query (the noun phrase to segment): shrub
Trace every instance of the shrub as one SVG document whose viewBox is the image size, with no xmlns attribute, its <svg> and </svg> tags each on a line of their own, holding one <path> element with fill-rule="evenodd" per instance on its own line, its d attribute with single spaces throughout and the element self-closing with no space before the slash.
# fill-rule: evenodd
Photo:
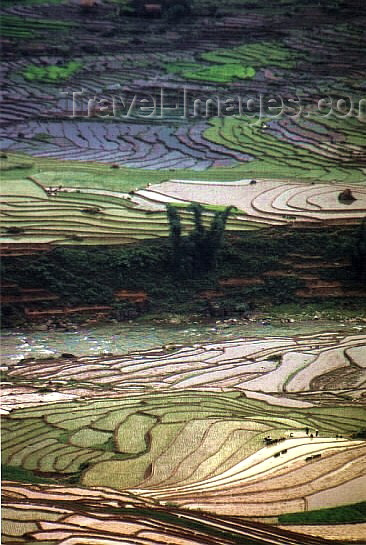
<svg viewBox="0 0 366 545">
<path fill-rule="evenodd" d="M 176 21 L 182 18 L 187 16 L 190 12 L 190 8 L 188 4 L 189 3 L 179 3 L 177 4 L 173 4 L 167 8 L 165 14 L 166 18 L 170 21 Z"/>
<path fill-rule="evenodd" d="M 24 228 L 19 227 L 15 226 L 14 227 L 10 227 L 6 228 L 6 232 L 9 234 L 16 235 L 20 235 L 24 233 Z"/>
</svg>

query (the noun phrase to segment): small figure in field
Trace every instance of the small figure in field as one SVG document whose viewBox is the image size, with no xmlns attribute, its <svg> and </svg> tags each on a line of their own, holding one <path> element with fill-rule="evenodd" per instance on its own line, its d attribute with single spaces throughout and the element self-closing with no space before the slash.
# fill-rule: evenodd
<svg viewBox="0 0 366 545">
<path fill-rule="evenodd" d="M 310 437 L 312 440 L 314 437 L 314 436 L 311 432 Z"/>
<path fill-rule="evenodd" d="M 317 438 L 319 435 L 319 430 L 316 430 L 315 435 Z"/>
<path fill-rule="evenodd" d="M 305 432 L 306 430 L 306 435 L 309 435 L 309 431 L 310 431 L 308 427 L 306 427 Z"/>
</svg>

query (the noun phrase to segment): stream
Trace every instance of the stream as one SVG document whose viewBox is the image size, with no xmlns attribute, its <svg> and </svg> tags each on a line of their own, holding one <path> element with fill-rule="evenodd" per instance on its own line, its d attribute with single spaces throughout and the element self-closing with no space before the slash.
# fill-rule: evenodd
<svg viewBox="0 0 366 545">
<path fill-rule="evenodd" d="M 28 329 L 13 329 L 3 330 L 1 346 L 2 358 L 3 363 L 16 361 L 23 358 L 53 356 L 66 352 L 78 355 L 100 355 L 104 353 L 121 354 L 129 352 L 151 349 L 171 343 L 190 345 L 198 342 L 223 341 L 243 337 L 293 336 L 305 334 L 314 334 L 327 331 L 338 331 L 344 334 L 355 334 L 366 331 L 366 324 L 362 326 L 332 321 L 323 321 L 319 320 L 280 325 L 276 324 L 264 325 L 260 323 L 238 324 L 229 323 L 196 323 L 176 325 L 140 322 L 113 324 L 106 324 L 90 327 L 81 327 L 77 330 L 68 331 L 60 330 L 40 331 Z"/>
</svg>

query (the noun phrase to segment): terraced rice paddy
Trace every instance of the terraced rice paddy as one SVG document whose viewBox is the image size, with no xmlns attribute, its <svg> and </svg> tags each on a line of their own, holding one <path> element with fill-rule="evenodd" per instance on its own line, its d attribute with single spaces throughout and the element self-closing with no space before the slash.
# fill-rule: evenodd
<svg viewBox="0 0 366 545">
<path fill-rule="evenodd" d="M 24 39 L 32 39 L 42 37 L 40 36 L 54 32 L 64 32 L 73 27 L 72 22 L 65 22 L 47 19 L 38 19 L 36 18 L 26 21 L 21 16 L 15 15 L 2 14 L 1 16 L 2 36 L 6 38 L 17 39 L 21 40 Z"/>
<path fill-rule="evenodd" d="M 286 181 L 258 179 L 222 183 L 182 180 L 172 180 L 168 182 L 164 182 L 146 190 L 139 190 L 137 194 L 155 201 L 168 199 L 186 202 L 196 201 L 210 205 L 233 206 L 244 212 L 247 220 L 269 225 L 284 225 L 290 223 L 303 226 L 314 224 L 332 225 L 338 222 L 344 224 L 361 221 L 366 212 L 366 192 L 362 186 L 346 186 L 321 183 L 314 184 Z M 340 193 L 348 188 L 352 190 L 355 200 L 347 205 L 339 200 Z"/>
<path fill-rule="evenodd" d="M 23 383 L 28 386 L 36 379 L 35 387 L 60 386 L 63 396 L 85 396 L 102 395 L 106 389 L 117 394 L 122 392 L 141 393 L 153 389 L 158 391 L 207 390 L 219 392 L 233 390 L 244 391 L 247 397 L 289 407 L 308 407 L 312 404 L 330 403 L 336 399 L 340 402 L 345 399 L 362 400 L 366 381 L 364 350 L 366 339 L 362 334 L 344 337 L 340 334 L 323 332 L 315 336 L 305 334 L 292 337 L 249 338 L 216 343 L 198 344 L 168 351 L 155 349 L 130 353 L 124 356 L 88 356 L 60 359 L 22 360 L 9 364 L 7 374 L 9 381 L 16 381 L 19 388 Z M 37 396 L 37 390 L 33 389 L 28 396 L 4 396 L 4 409 L 15 408 L 31 402 L 32 396 Z"/>
<path fill-rule="evenodd" d="M 313 407 L 294 411 L 245 398 L 239 393 L 207 394 L 187 392 L 172 394 L 160 394 L 51 405 L 13 411 L 3 422 L 3 462 L 12 467 L 20 467 L 40 474 L 65 476 L 81 474 L 81 482 L 87 486 L 109 486 L 120 489 L 135 488 L 134 493 L 164 502 L 169 501 L 188 507 L 201 507 L 212 512 L 251 516 L 271 515 L 304 509 L 304 497 L 338 485 L 362 474 L 365 452 L 364 441 L 335 438 L 335 434 L 357 429 L 365 423 L 365 412 L 356 408 L 325 409 Z M 311 438 L 303 431 L 307 425 L 313 429 L 314 424 L 319 428 L 320 437 Z M 279 444 L 264 446 L 264 438 L 269 432 L 274 439 L 284 437 Z M 343 468 L 346 464 L 349 468 L 345 476 Z"/>
<path fill-rule="evenodd" d="M 66 35 L 68 26 L 73 25 L 78 38 L 66 41 L 62 34 L 56 47 L 52 20 L 47 29 L 44 17 L 50 13 L 60 15 L 60 7 L 54 6 L 47 12 L 41 5 L 35 10 L 27 6 L 5 6 L 3 17 L 6 25 L 10 25 L 9 46 L 16 44 L 18 25 L 33 44 L 33 29 L 41 27 L 51 40 L 53 53 L 48 56 L 37 52 L 37 42 L 27 59 L 12 54 L 4 66 L 4 84 L 2 148 L 43 157 L 77 160 L 94 160 L 150 170 L 175 169 L 207 170 L 211 168 L 238 167 L 247 172 L 275 172 L 282 177 L 294 176 L 315 179 L 363 181 L 365 164 L 362 134 L 362 108 L 357 103 L 362 97 L 363 56 L 359 54 L 365 47 L 361 20 L 353 18 L 348 23 L 320 24 L 315 33 L 311 25 L 283 27 L 283 14 L 274 19 L 283 30 L 280 36 L 272 31 L 273 17 L 266 13 L 245 13 L 211 22 L 180 23 L 174 33 L 150 20 L 152 37 L 143 36 L 136 20 L 115 22 L 111 17 L 98 21 L 98 28 L 92 17 L 83 17 L 74 9 L 64 8 L 59 26 Z M 254 116 L 257 122 L 253 127 L 246 117 L 214 120 L 185 116 L 181 96 L 183 85 L 190 96 L 190 113 L 193 100 L 198 97 L 204 101 L 212 98 L 220 84 L 219 94 L 224 98 L 240 95 L 245 103 L 249 100 L 255 101 Z M 42 88 L 37 80 L 24 79 L 29 65 L 45 73 L 64 65 L 66 50 L 72 46 L 76 49 L 75 62 L 82 63 L 82 70 L 67 79 L 67 89 L 84 90 L 84 95 L 73 108 L 70 97 L 62 96 L 65 86 L 62 81 L 43 80 Z M 280 120 L 268 118 L 262 112 L 259 120 L 258 96 L 283 98 L 287 104 L 299 97 L 305 113 L 297 119 L 299 108 L 292 103 Z M 156 96 L 159 101 L 163 89 L 166 112 L 157 111 L 154 117 L 134 113 L 123 119 L 134 97 Z M 354 102 L 352 117 L 344 111 L 336 111 L 333 117 L 327 116 L 328 110 L 316 111 L 318 99 L 330 96 L 335 105 L 338 99 L 349 95 L 351 90 Z M 88 119 L 87 101 L 94 96 L 107 101 L 117 100 L 117 124 L 110 111 L 100 114 L 97 106 Z M 103 51 L 93 37 L 93 33 L 103 37 Z"/>
<path fill-rule="evenodd" d="M 360 121 L 350 119 L 341 123 L 326 119 L 320 115 L 309 114 L 305 120 L 299 116 L 299 120 L 282 118 L 273 120 L 269 117 L 257 122 L 251 117 L 226 118 L 222 120 L 214 119 L 211 123 L 213 127 L 206 131 L 205 137 L 219 145 L 224 143 L 229 148 L 241 152 L 245 152 L 258 158 L 256 165 L 259 172 L 271 167 L 273 172 L 281 172 L 283 177 L 292 174 L 301 178 L 319 179 L 329 181 L 364 181 L 365 153 Z"/>
<path fill-rule="evenodd" d="M 319 116 L 314 116 L 307 119 L 263 119 L 259 123 L 248 117 L 215 119 L 209 123 L 198 121 L 191 125 L 172 126 L 168 123 L 148 125 L 138 121 L 122 124 L 111 121 L 105 124 L 90 119 L 74 121 L 32 121 L 16 124 L 7 129 L 4 144 L 8 150 L 27 153 L 43 157 L 72 160 L 111 162 L 128 167 L 150 170 L 178 169 L 205 170 L 209 168 L 236 167 L 242 172 L 265 172 L 282 173 L 281 177 L 291 176 L 332 181 L 358 182 L 364 180 L 365 154 L 362 133 L 362 123 L 357 120 L 346 120 L 341 123 Z"/>
<path fill-rule="evenodd" d="M 31 379 L 52 389 L 62 386 L 58 393 L 78 396 L 79 400 L 53 404 L 50 398 L 47 404 L 14 410 L 3 420 L 3 462 L 8 466 L 65 479 L 74 476 L 87 486 L 109 486 L 120 489 L 133 489 L 134 494 L 191 508 L 199 508 L 220 514 L 255 516 L 272 516 L 287 512 L 303 510 L 320 494 L 358 479 L 363 473 L 365 450 L 364 440 L 351 439 L 351 434 L 366 426 L 364 408 L 344 404 L 345 397 L 354 394 L 354 400 L 361 399 L 365 380 L 363 352 L 366 338 L 358 335 L 343 338 L 339 335 L 323 333 L 316 338 L 304 335 L 293 339 L 278 338 L 256 339 L 187 347 L 168 353 L 155 350 L 118 357 L 38 360 L 11 365 L 6 374 L 19 387 Z M 100 395 L 99 387 L 114 395 L 110 399 L 106 393 L 99 399 L 88 399 L 88 389 L 91 396 Z M 338 496 L 329 496 L 327 500 L 337 506 Z M 282 440 L 266 445 L 264 437 Z M 332 406 L 338 395 L 340 406 Z M 326 392 L 329 406 L 324 405 Z"/>
<path fill-rule="evenodd" d="M 165 182 L 128 194 L 120 192 L 81 187 L 72 189 L 44 188 L 34 176 L 29 179 L 24 179 L 4 181 L 2 189 L 2 242 L 9 243 L 98 244 L 122 244 L 150 238 L 166 237 L 170 234 L 166 212 L 166 204 L 171 203 L 178 207 L 183 221 L 183 233 L 187 235 L 193 228 L 193 215 L 186 205 L 192 202 L 199 202 L 209 206 L 204 214 L 206 225 L 212 220 L 215 207 L 233 206 L 237 209 L 229 217 L 227 231 L 243 231 L 270 226 L 289 225 L 301 227 L 359 224 L 366 213 L 366 191 L 363 187 L 347 185 L 313 184 L 263 180 L 218 183 L 181 180 Z M 341 191 L 352 191 L 353 201 L 345 203 L 340 198 Z"/>
<path fill-rule="evenodd" d="M 271 542 L 275 539 L 280 543 L 287 543 L 293 545 L 325 545 L 325 541 L 287 531 L 273 529 L 269 531 L 266 525 L 253 522 L 239 523 L 233 518 L 216 518 L 207 514 L 178 510 L 174 508 L 161 509 L 145 499 L 141 500 L 128 493 L 119 493 L 110 489 L 87 490 L 76 487 L 40 486 L 10 482 L 3 489 L 6 496 L 6 507 L 4 507 L 4 543 L 10 543 L 17 539 L 18 543 L 56 545 L 115 545 L 136 543 L 146 545 L 153 545 L 159 543 L 174 545 L 197 545 L 205 542 L 214 545 L 233 545 L 237 544 L 260 545 Z"/>
<path fill-rule="evenodd" d="M 10 252 L 52 251 L 54 245 L 119 245 L 170 236 L 166 205 L 177 206 L 185 236 L 195 228 L 190 203 L 204 204 L 203 224 L 208 227 L 216 212 L 233 205 L 226 229 L 233 234 L 261 228 L 325 228 L 358 226 L 366 215 L 364 116 L 363 110 L 365 59 L 364 14 L 343 4 L 341 17 L 333 6 L 229 2 L 219 7 L 212 0 L 192 2 L 193 16 L 172 22 L 167 17 L 145 20 L 125 14 L 117 16 L 115 3 L 101 2 L 95 10 L 82 10 L 74 0 L 5 0 L 1 9 L 4 82 L 1 111 L 1 240 Z M 358 541 L 365 538 L 364 525 L 279 528 L 279 516 L 365 500 L 366 360 L 366 336 L 358 332 L 325 332 L 252 336 L 215 341 L 213 334 L 187 346 L 176 331 L 173 344 L 151 348 L 151 341 L 138 339 L 130 353 L 84 354 L 29 359 L 7 358 L 3 361 L 2 417 L 4 480 L 3 543 L 10 545 L 326 545 L 324 538 Z M 310 282 L 296 295 L 313 296 L 314 276 L 305 274 L 319 266 L 319 256 L 308 256 L 299 261 L 297 254 L 286 274 Z M 152 117 L 133 109 L 134 97 L 162 103 Z M 244 107 L 219 114 L 215 98 L 239 97 Z M 225 278 L 218 281 L 219 289 L 235 285 L 249 278 Z M 268 106 L 286 101 L 280 116 Z M 73 104 L 71 92 L 84 91 Z M 326 291 L 332 282 L 319 283 Z M 181 102 L 184 87 L 188 103 Z"/>
<path fill-rule="evenodd" d="M 3 242 L 37 242 L 61 244 L 73 244 L 82 242 L 88 244 L 120 244 L 129 243 L 148 238 L 167 237 L 170 232 L 164 203 L 157 207 L 152 206 L 147 202 L 146 206 L 140 204 L 141 198 L 137 203 L 128 195 L 120 193 L 76 190 L 48 194 L 34 178 L 30 180 L 11 180 L 3 185 L 3 203 L 2 207 L 3 223 Z M 258 227 L 242 216 L 232 217 L 227 224 L 231 230 L 254 229 Z M 193 217 L 191 212 L 183 208 L 181 212 L 183 220 L 183 229 L 186 234 L 193 229 Z M 208 210 L 205 214 L 206 224 L 212 220 L 213 213 Z"/>
<path fill-rule="evenodd" d="M 64 122 L 60 121 L 34 121 L 24 124 L 17 124 L 7 131 L 7 149 L 32 154 L 43 157 L 72 160 L 111 162 L 131 168 L 142 168 L 147 170 L 182 169 L 205 170 L 210 167 L 223 167 L 234 166 L 238 161 L 245 162 L 250 158 L 248 154 L 228 149 L 223 145 L 218 145 L 205 139 L 203 133 L 207 127 L 206 123 L 200 123 L 188 128 L 184 126 L 178 127 L 167 124 L 155 124 L 151 126 L 140 122 L 119 124 L 113 121 L 105 125 L 93 120 Z M 47 140 L 38 139 L 36 135 L 47 135 Z M 24 135 L 26 140 L 18 138 L 19 133 Z"/>
</svg>

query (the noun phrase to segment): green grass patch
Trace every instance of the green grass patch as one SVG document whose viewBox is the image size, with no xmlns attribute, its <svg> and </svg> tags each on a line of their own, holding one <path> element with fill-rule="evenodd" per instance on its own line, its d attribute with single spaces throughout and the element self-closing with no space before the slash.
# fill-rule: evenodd
<svg viewBox="0 0 366 545">
<path fill-rule="evenodd" d="M 1 185 L 1 197 L 8 196 L 23 198 L 47 199 L 47 195 L 44 189 L 39 185 L 33 181 L 28 179 L 20 179 L 4 180 L 3 178 Z"/>
<path fill-rule="evenodd" d="M 366 501 L 354 504 L 341 506 L 332 508 L 328 508 L 305 512 L 301 512 L 285 514 L 279 516 L 279 523 L 282 524 L 318 525 L 325 524 L 345 524 L 362 523 L 366 522 Z"/>
<path fill-rule="evenodd" d="M 260 68 L 268 66 L 274 66 L 289 69 L 295 65 L 295 53 L 278 42 L 258 42 L 260 43 L 247 44 L 237 47 L 229 49 L 221 49 L 211 52 L 203 53 L 200 57 L 204 60 L 217 63 L 236 63 L 247 64 L 256 68 Z"/>
<path fill-rule="evenodd" d="M 236 61 L 234 62 L 222 63 L 211 66 L 204 66 L 194 63 L 173 63 L 165 65 L 167 72 L 176 73 L 187 79 L 203 81 L 226 84 L 237 80 L 254 78 L 256 72 L 254 68 L 250 66 L 245 66 Z"/>
<path fill-rule="evenodd" d="M 296 145 L 283 143 L 284 157 L 276 159 L 276 150 L 273 157 L 269 158 L 258 148 L 249 141 L 245 143 L 230 137 L 230 130 L 225 119 L 223 128 L 224 134 L 216 122 L 221 120 L 213 120 L 212 126 L 207 129 L 205 137 L 230 149 L 238 149 L 243 152 L 253 151 L 254 160 L 239 164 L 234 167 L 211 168 L 205 171 L 195 171 L 187 169 L 149 171 L 138 169 L 122 167 L 118 169 L 111 169 L 110 165 L 93 162 L 63 161 L 53 159 L 32 157 L 32 162 L 26 167 L 29 156 L 18 153 L 7 153 L 8 158 L 1 161 L 7 171 L 7 179 L 19 179 L 19 172 L 16 165 L 23 164 L 22 173 L 23 177 L 32 175 L 44 185 L 70 187 L 103 189 L 124 192 L 146 187 L 147 183 L 155 184 L 171 179 L 214 181 L 215 182 L 235 181 L 245 177 L 256 177 L 284 179 L 311 180 L 324 180 L 355 183 L 365 181 L 365 176 L 361 169 L 351 165 L 329 164 L 325 158 L 323 162 L 318 162 L 318 156 L 304 150 L 312 162 L 312 169 L 299 165 L 295 167 L 288 164 L 285 159 L 296 155 L 297 149 Z M 266 151 L 271 149 L 279 141 L 274 136 L 265 142 Z M 253 124 L 253 120 L 248 120 L 233 118 L 233 123 L 237 125 Z M 257 139 L 260 143 L 261 135 L 257 125 Z M 250 132 L 255 129 L 250 125 Z"/>
<path fill-rule="evenodd" d="M 24 78 L 28 81 L 33 81 L 47 83 L 53 83 L 67 80 L 82 68 L 82 62 L 71 61 L 66 64 L 61 66 L 55 65 L 43 66 L 29 65 L 22 73 Z"/>
<path fill-rule="evenodd" d="M 293 68 L 299 55 L 285 46 L 278 42 L 259 42 L 261 43 L 248 44 L 233 48 L 227 49 L 221 49 L 204 53 L 200 57 L 201 60 L 213 63 L 212 66 L 207 66 L 197 63 L 185 61 L 173 63 L 168 63 L 164 66 L 168 72 L 178 74 L 187 79 L 227 84 L 237 80 L 253 78 L 256 73 L 256 69 L 271 66 L 288 69 Z"/>
<path fill-rule="evenodd" d="M 202 68 L 196 71 L 186 71 L 182 73 L 185 78 L 195 80 L 208 81 L 218 83 L 229 83 L 239 79 L 247 79 L 255 77 L 255 69 L 249 66 L 247 67 L 233 63 L 230 64 L 216 65 L 205 68 Z"/>
</svg>

